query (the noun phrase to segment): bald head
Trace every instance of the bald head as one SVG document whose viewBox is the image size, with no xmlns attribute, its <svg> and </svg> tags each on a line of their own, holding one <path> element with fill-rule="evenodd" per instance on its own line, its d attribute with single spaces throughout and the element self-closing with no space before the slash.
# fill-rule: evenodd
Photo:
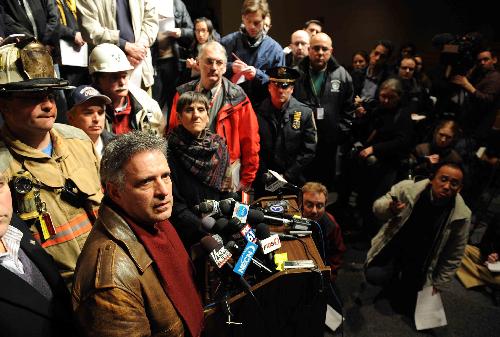
<svg viewBox="0 0 500 337">
<path fill-rule="evenodd" d="M 311 38 L 310 42 L 311 46 L 313 46 L 313 42 L 315 43 L 319 42 L 328 44 L 331 49 L 332 47 L 332 39 L 325 33 L 320 32 L 313 36 Z"/>
<path fill-rule="evenodd" d="M 329 59 L 331 58 L 333 49 L 332 46 L 332 40 L 327 34 L 323 33 L 318 33 L 312 37 L 310 43 L 309 54 L 310 64 L 313 69 L 318 71 L 326 68 Z"/>
<path fill-rule="evenodd" d="M 310 38 L 309 34 L 304 30 L 296 30 L 291 36 L 291 41 L 290 46 L 295 64 L 304 58 L 308 53 Z"/>
</svg>

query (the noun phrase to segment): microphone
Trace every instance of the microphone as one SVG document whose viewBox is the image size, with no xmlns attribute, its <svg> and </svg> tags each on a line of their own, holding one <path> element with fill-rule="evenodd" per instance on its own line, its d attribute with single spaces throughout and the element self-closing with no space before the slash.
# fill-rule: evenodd
<svg viewBox="0 0 500 337">
<path fill-rule="evenodd" d="M 199 212 L 200 213 L 209 213 L 209 215 L 213 215 L 219 213 L 220 213 L 219 208 L 219 202 L 215 200 L 207 200 L 203 202 L 202 202 L 198 205 L 194 206 L 195 211 Z"/>
<path fill-rule="evenodd" d="M 224 246 L 218 244 L 216 240 L 210 236 L 204 236 L 200 241 L 201 246 L 207 251 L 210 260 L 218 269 L 222 269 L 224 265 L 228 264 L 228 262 L 232 255 Z"/>
<path fill-rule="evenodd" d="M 298 187 L 286 181 L 281 175 L 276 172 L 272 170 L 268 170 L 265 174 L 264 172 L 263 178 L 265 185 L 265 190 L 272 192 L 274 192 L 278 190 L 279 189 L 285 188 L 290 189 L 296 191 L 300 193 L 301 189 Z"/>
<path fill-rule="evenodd" d="M 277 223 L 291 226 L 293 230 L 309 230 L 311 226 L 311 223 L 309 219 L 296 216 L 288 216 L 284 215 L 283 217 L 270 216 L 265 214 L 261 211 L 253 209 L 250 209 L 247 218 L 247 222 L 251 224 L 256 224 L 267 221 L 274 224 Z"/>
<path fill-rule="evenodd" d="M 206 216 L 201 219 L 202 227 L 204 230 L 211 233 L 216 221 L 213 217 L 209 216 Z"/>
<path fill-rule="evenodd" d="M 231 205 L 234 204 L 235 200 L 230 198 L 219 201 L 213 200 L 207 200 L 195 206 L 194 207 L 195 211 L 200 212 L 198 213 L 208 214 L 209 216 L 214 215 L 229 215 L 232 207 Z"/>
<path fill-rule="evenodd" d="M 288 234 L 280 233 L 276 233 L 278 236 L 280 240 L 285 241 L 295 240 L 300 239 L 297 236 Z"/>
<path fill-rule="evenodd" d="M 225 248 L 232 252 L 236 254 L 243 255 L 244 249 L 238 245 L 235 241 L 229 241 L 225 246 Z M 263 262 L 262 262 L 258 259 L 256 257 L 252 257 L 250 261 L 253 265 L 257 267 L 260 271 L 264 271 L 270 274 L 273 274 L 273 271 L 266 267 Z"/>
<path fill-rule="evenodd" d="M 222 271 L 223 270 L 234 278 L 237 275 L 233 271 L 234 267 L 229 261 L 232 255 L 224 246 L 218 244 L 216 240 L 210 236 L 205 236 L 199 241 L 202 247 L 208 254 L 210 262 L 216 266 L 218 270 Z M 238 276 L 237 278 L 242 287 L 254 297 L 251 291 L 250 286 L 246 280 L 242 276 Z"/>
<path fill-rule="evenodd" d="M 281 241 L 277 235 L 271 235 L 269 228 L 265 223 L 259 223 L 256 227 L 256 235 L 259 240 L 261 250 L 260 250 L 266 259 L 268 263 L 268 265 L 275 269 L 274 255 L 274 251 L 281 247 Z"/>
</svg>

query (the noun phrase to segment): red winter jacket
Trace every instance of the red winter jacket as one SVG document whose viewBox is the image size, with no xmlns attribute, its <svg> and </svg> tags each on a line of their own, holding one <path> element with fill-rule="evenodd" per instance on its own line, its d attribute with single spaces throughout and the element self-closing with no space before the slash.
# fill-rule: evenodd
<svg viewBox="0 0 500 337">
<path fill-rule="evenodd" d="M 231 164 L 239 158 L 241 163 L 240 176 L 240 186 L 249 187 L 255 178 L 259 163 L 260 138 L 259 138 L 257 118 L 250 101 L 242 89 L 225 78 L 223 78 L 223 103 L 221 108 L 218 112 L 217 118 L 216 133 L 223 137 L 226 141 L 230 156 Z M 176 108 L 177 102 L 181 94 L 188 91 L 195 91 L 197 85 L 200 80 L 195 80 L 178 87 L 172 104 L 172 108 L 170 113 L 168 131 L 172 130 L 178 123 Z"/>
</svg>

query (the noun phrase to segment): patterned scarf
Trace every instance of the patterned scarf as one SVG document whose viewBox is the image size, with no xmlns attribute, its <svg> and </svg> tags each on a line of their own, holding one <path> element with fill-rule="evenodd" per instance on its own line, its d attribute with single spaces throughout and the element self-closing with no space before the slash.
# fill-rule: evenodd
<svg viewBox="0 0 500 337">
<path fill-rule="evenodd" d="M 242 35 L 242 41 L 246 44 L 248 48 L 253 49 L 254 49 L 258 48 L 264 39 L 266 35 L 263 29 L 258 36 L 254 38 L 250 37 L 243 24 L 242 26 L 241 24 L 240 31 Z"/>
<path fill-rule="evenodd" d="M 229 153 L 224 140 L 218 135 L 213 133 L 207 129 L 203 131 L 200 137 L 196 138 L 181 125 L 173 129 L 168 138 L 168 146 L 169 152 L 181 161 L 182 165 L 195 176 L 198 180 L 204 184 L 221 191 L 226 191 L 230 190 L 231 184 L 231 180 L 229 166 Z"/>
</svg>

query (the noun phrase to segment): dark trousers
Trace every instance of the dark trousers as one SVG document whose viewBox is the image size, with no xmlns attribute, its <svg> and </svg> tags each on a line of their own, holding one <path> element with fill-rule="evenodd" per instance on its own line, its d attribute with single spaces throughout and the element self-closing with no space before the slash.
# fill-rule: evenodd
<svg viewBox="0 0 500 337">
<path fill-rule="evenodd" d="M 321 183 L 327 187 L 330 192 L 335 188 L 334 183 L 336 175 L 336 166 L 337 144 L 328 144 L 324 142 L 318 142 L 316 150 L 316 155 L 314 159 L 307 167 L 304 172 L 304 175 L 307 181 L 316 181 Z"/>
<path fill-rule="evenodd" d="M 421 291 L 424 280 L 424 276 L 420 268 L 414 263 L 405 259 L 400 253 L 386 249 L 372 260 L 365 270 L 365 277 L 367 282 L 374 285 L 383 287 L 383 293 L 390 301 L 396 311 L 411 315 L 414 313 L 418 291 Z"/>
<path fill-rule="evenodd" d="M 164 114 L 164 115 L 168 123 L 169 114 L 176 91 L 176 87 L 180 84 L 178 81 L 180 74 L 179 66 L 176 56 L 164 59 L 158 59 L 155 65 L 155 75 L 153 87 L 153 97 L 158 103 Z"/>
</svg>

